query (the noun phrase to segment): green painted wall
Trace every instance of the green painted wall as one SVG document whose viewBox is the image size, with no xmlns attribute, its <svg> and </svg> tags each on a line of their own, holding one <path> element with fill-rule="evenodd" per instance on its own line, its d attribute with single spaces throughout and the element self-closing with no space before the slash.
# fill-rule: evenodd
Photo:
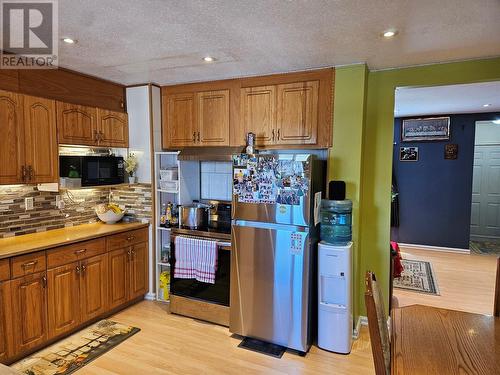
<svg viewBox="0 0 500 375">
<path fill-rule="evenodd" d="M 360 268 L 359 245 L 360 241 L 359 236 L 360 221 L 359 207 L 361 192 L 363 141 L 365 105 L 368 71 L 365 64 L 337 68 L 335 72 L 334 111 L 333 147 L 330 151 L 328 167 L 328 180 L 344 180 L 346 184 L 346 196 L 353 201 L 353 251 L 354 279 L 358 281 Z M 355 297 L 354 302 L 354 311 L 358 311 L 357 300 Z"/>
<path fill-rule="evenodd" d="M 430 86 L 471 83 L 500 80 L 500 58 L 478 60 L 378 71 L 366 73 L 364 65 L 336 68 L 333 147 L 330 153 L 329 168 L 329 177 L 346 180 L 349 198 L 355 201 L 353 236 L 358 245 L 355 252 L 355 316 L 365 315 L 364 298 L 364 272 L 369 269 L 375 272 L 383 288 L 386 301 L 388 301 L 389 268 L 390 212 L 390 187 L 392 171 L 392 154 L 394 95 L 396 87 L 407 87 Z"/>
</svg>

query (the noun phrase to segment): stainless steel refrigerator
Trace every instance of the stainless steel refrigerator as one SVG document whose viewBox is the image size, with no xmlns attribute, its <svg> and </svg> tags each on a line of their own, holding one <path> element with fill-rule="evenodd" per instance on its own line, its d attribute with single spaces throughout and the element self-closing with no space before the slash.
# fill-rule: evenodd
<svg viewBox="0 0 500 375">
<path fill-rule="evenodd" d="M 315 284 L 314 270 L 316 249 L 318 238 L 319 207 L 324 180 L 325 164 L 309 154 L 268 154 L 255 156 L 243 154 L 233 156 L 232 255 L 231 266 L 230 331 L 236 334 L 255 338 L 306 353 L 311 345 Z"/>
</svg>

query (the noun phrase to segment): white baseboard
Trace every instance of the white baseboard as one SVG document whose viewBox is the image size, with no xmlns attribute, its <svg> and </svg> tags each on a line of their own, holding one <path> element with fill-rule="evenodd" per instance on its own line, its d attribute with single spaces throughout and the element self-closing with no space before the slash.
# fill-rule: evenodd
<svg viewBox="0 0 500 375">
<path fill-rule="evenodd" d="M 363 316 L 359 316 L 357 322 L 356 321 L 356 326 L 353 331 L 353 340 L 357 340 L 359 338 L 361 326 L 364 325 L 368 325 L 368 322 L 367 317 Z"/>
<path fill-rule="evenodd" d="M 156 295 L 153 293 L 148 293 L 146 294 L 144 299 L 147 300 L 152 301 L 156 300 Z"/>
<path fill-rule="evenodd" d="M 442 247 L 425 245 L 413 244 L 403 243 L 399 243 L 397 244 L 401 247 L 412 249 L 420 249 L 432 251 L 449 252 L 464 254 L 470 254 L 470 249 L 453 248 L 449 247 Z"/>
</svg>

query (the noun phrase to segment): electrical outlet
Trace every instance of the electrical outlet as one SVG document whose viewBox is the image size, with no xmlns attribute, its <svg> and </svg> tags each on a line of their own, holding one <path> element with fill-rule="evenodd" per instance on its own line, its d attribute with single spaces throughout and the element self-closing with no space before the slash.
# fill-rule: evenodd
<svg viewBox="0 0 500 375">
<path fill-rule="evenodd" d="M 61 197 L 61 195 L 57 195 L 56 198 L 56 199 L 55 203 L 57 208 L 61 210 L 64 209 L 65 205 L 64 201 Z"/>
<path fill-rule="evenodd" d="M 26 198 L 25 199 L 25 210 L 33 210 L 34 208 L 34 198 L 32 197 L 28 197 Z"/>
</svg>

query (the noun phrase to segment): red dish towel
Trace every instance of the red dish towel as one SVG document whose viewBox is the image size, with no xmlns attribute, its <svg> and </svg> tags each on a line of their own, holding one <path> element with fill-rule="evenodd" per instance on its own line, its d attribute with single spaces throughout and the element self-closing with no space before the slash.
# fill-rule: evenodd
<svg viewBox="0 0 500 375">
<path fill-rule="evenodd" d="M 189 279 L 193 278 L 201 282 L 215 284 L 215 276 L 217 268 L 217 242 L 215 241 L 187 237 L 177 236 L 175 239 L 175 258 L 174 277 L 178 278 Z"/>
<path fill-rule="evenodd" d="M 394 257 L 393 276 L 394 278 L 398 278 L 402 276 L 401 275 L 404 269 L 402 262 L 401 263 L 402 259 L 400 249 L 398 243 L 394 241 L 390 241 L 390 243 L 392 250 L 397 253 Z"/>
</svg>

